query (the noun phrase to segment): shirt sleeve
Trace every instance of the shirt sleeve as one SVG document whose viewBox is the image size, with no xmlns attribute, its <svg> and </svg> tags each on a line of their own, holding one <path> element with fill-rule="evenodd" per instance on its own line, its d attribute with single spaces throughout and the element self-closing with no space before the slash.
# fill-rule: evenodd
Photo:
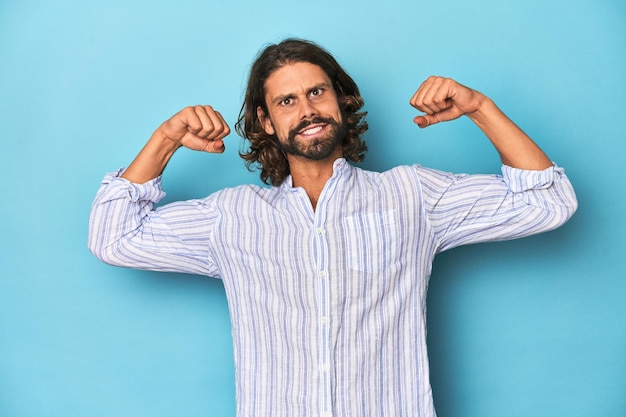
<svg viewBox="0 0 626 417">
<path fill-rule="evenodd" d="M 134 184 L 120 177 L 123 169 L 105 176 L 92 205 L 89 222 L 88 249 L 99 259 L 106 263 L 118 266 L 159 271 L 191 273 L 219 277 L 219 271 L 212 259 L 212 227 L 219 215 L 210 198 L 172 203 L 155 209 L 154 205 L 166 195 L 162 190 L 160 177 L 143 184 Z"/>
<path fill-rule="evenodd" d="M 577 202 L 574 190 L 563 169 L 555 164 L 542 171 L 523 170 L 504 165 L 502 169 L 502 175 L 478 175 L 454 174 L 418 167 L 425 212 L 438 246 L 438 251 L 442 251 L 466 244 L 519 238 L 554 229 L 565 223 L 577 209 Z"/>
</svg>

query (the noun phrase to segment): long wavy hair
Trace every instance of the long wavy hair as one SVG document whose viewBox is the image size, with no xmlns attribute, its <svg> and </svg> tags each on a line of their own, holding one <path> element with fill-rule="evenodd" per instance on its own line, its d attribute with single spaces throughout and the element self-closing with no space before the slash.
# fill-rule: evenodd
<svg viewBox="0 0 626 417">
<path fill-rule="evenodd" d="M 342 142 L 343 154 L 346 159 L 355 162 L 360 162 L 364 159 L 367 147 L 361 136 L 368 128 L 365 118 L 366 112 L 359 112 L 364 104 L 357 85 L 329 52 L 312 42 L 299 39 L 290 38 L 279 43 L 270 45 L 261 51 L 251 68 L 244 101 L 235 128 L 238 134 L 249 141 L 249 149 L 240 151 L 240 156 L 244 159 L 249 170 L 259 169 L 261 179 L 264 183 L 276 186 L 281 184 L 290 173 L 287 159 L 280 147 L 276 135 L 267 135 L 257 115 L 257 107 L 261 108 L 265 114 L 269 114 L 265 99 L 265 82 L 272 73 L 286 65 L 302 62 L 310 63 L 321 67 L 331 81 L 337 95 L 347 129 L 347 134 Z"/>
</svg>

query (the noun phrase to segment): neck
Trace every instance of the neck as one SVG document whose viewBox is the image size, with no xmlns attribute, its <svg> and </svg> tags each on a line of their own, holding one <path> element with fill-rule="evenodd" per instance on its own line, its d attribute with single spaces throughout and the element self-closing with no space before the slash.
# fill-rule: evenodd
<svg viewBox="0 0 626 417">
<path fill-rule="evenodd" d="M 334 155 L 321 161 L 313 161 L 290 156 L 288 157 L 293 187 L 302 187 L 306 192 L 314 209 L 315 209 L 321 193 L 326 183 L 332 177 L 334 162 L 342 155 Z"/>
</svg>

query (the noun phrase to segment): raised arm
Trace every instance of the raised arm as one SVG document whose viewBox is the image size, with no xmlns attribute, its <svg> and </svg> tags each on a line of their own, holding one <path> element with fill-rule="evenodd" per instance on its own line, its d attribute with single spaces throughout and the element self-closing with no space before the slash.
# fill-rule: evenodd
<svg viewBox="0 0 626 417">
<path fill-rule="evenodd" d="M 231 132 L 223 117 L 210 106 L 195 106 L 183 109 L 161 125 L 155 132 L 127 169 L 106 175 L 92 205 L 89 223 L 88 248 L 101 260 L 112 265 L 153 270 L 200 273 L 215 276 L 219 273 L 210 259 L 208 240 L 211 234 L 213 212 L 204 200 L 172 203 L 153 211 L 154 206 L 164 195 L 160 185 L 160 175 L 176 150 L 183 146 L 195 150 L 221 154 L 225 150 L 223 138 Z"/>
<path fill-rule="evenodd" d="M 230 134 L 230 129 L 220 113 L 216 111 L 210 106 L 194 106 L 184 108 L 161 125 L 152 135 L 144 147 L 122 175 L 122 177 L 134 183 L 142 184 L 159 176 L 176 150 L 183 146 L 194 150 L 212 153 L 222 153 L 225 149 L 223 138 Z"/>
<path fill-rule="evenodd" d="M 542 150 L 486 96 L 451 79 L 433 76 L 428 78 L 411 98 L 410 104 L 426 114 L 414 117 L 415 122 L 421 129 L 440 122 L 454 120 L 466 114 L 486 135 L 499 153 L 503 164 L 516 168 L 531 170 L 542 170 L 551 166 L 552 162 Z"/>
</svg>

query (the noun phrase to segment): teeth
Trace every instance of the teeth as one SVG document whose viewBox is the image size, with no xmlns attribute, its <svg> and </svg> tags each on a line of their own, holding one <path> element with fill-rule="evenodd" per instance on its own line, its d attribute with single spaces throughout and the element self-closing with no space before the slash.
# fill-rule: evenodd
<svg viewBox="0 0 626 417">
<path fill-rule="evenodd" d="M 317 126 L 312 128 L 307 129 L 302 132 L 303 135 L 312 135 L 317 133 L 322 130 L 323 127 L 321 126 Z"/>
</svg>

